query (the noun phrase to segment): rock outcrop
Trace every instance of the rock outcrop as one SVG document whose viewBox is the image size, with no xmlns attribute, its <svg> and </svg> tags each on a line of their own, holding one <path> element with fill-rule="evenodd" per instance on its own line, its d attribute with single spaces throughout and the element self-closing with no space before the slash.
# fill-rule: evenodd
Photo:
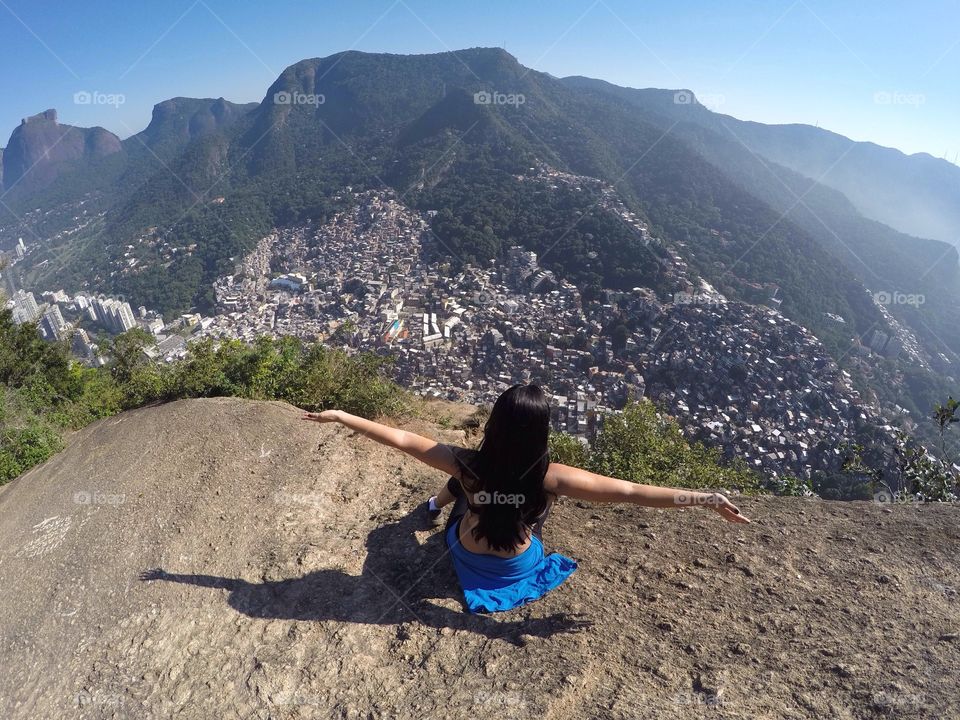
<svg viewBox="0 0 960 720">
<path fill-rule="evenodd" d="M 216 399 L 179 402 L 107 418 L 75 434 L 64 452 L 0 490 L 0 712 L 3 718 L 276 718 L 485 717 L 512 718 L 960 718 L 959 510 L 944 506 L 894 506 L 774 498 L 740 499 L 753 525 L 728 525 L 707 510 L 663 511 L 562 501 L 544 532 L 547 545 L 579 560 L 581 568 L 565 585 L 526 609 L 489 617 L 465 615 L 441 535 L 423 526 L 416 508 L 444 477 L 339 426 L 305 424 L 288 404 Z M 446 430 L 420 420 L 410 427 L 455 442 L 463 440 L 455 410 Z"/>
<path fill-rule="evenodd" d="M 140 133 L 134 137 L 153 150 L 180 149 L 192 140 L 230 126 L 248 112 L 257 107 L 258 103 L 242 104 L 232 103 L 222 98 L 214 99 L 201 99 L 177 97 L 159 103 L 154 106 L 150 124 Z M 138 143 L 134 142 L 130 146 L 133 150 Z"/>
<path fill-rule="evenodd" d="M 48 185 L 56 178 L 66 163 L 86 158 L 106 156 L 121 151 L 121 141 L 117 136 L 101 127 L 83 128 L 58 124 L 56 110 L 50 109 L 42 113 L 23 119 L 21 123 L 13 132 L 3 154 L 3 178 L 7 189 L 21 183 L 35 189 Z"/>
</svg>

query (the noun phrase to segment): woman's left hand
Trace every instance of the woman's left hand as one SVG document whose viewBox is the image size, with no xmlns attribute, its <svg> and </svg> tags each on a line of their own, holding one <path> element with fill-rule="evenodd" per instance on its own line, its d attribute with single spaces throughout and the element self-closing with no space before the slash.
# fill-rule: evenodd
<svg viewBox="0 0 960 720">
<path fill-rule="evenodd" d="M 741 523 L 750 523 L 750 520 L 741 514 L 740 510 L 725 496 L 721 493 L 714 493 L 708 505 L 713 510 L 719 514 L 724 519 L 730 522 Z"/>
</svg>

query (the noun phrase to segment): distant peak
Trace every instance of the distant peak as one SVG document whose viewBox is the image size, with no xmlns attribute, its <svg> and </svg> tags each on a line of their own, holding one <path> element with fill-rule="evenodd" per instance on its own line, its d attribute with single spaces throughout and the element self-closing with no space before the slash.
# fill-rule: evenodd
<svg viewBox="0 0 960 720">
<path fill-rule="evenodd" d="M 475 53 L 479 55 L 488 55 L 515 62 L 519 62 L 517 58 L 503 48 L 499 47 L 476 47 L 454 52 L 460 52 Z"/>
<path fill-rule="evenodd" d="M 456 50 L 447 50 L 434 53 L 417 53 L 403 54 L 381 53 L 373 53 L 355 50 L 348 50 L 335 53 L 322 59 L 327 59 L 350 56 L 387 56 L 414 57 L 418 56 L 425 57 L 434 56 L 434 57 L 469 54 L 497 56 L 515 61 L 517 59 L 504 49 L 499 47 L 478 47 L 458 49 Z"/>
<path fill-rule="evenodd" d="M 226 100 L 222 97 L 214 98 L 192 98 L 179 96 L 164 100 L 155 104 L 153 108 L 151 123 L 165 120 L 170 115 L 179 112 L 195 112 L 199 110 L 210 110 L 215 113 L 222 113 L 234 108 L 242 108 L 243 106 Z"/>
<path fill-rule="evenodd" d="M 48 109 L 43 112 L 22 119 L 21 125 L 25 125 L 35 123 L 50 122 L 56 125 L 58 117 L 56 109 Z"/>
<path fill-rule="evenodd" d="M 295 67 L 307 64 L 322 65 L 336 64 L 348 59 L 373 58 L 392 59 L 405 58 L 437 58 L 450 57 L 495 60 L 505 63 L 519 65 L 517 58 L 501 47 L 475 47 L 469 48 L 443 51 L 435 53 L 413 53 L 409 54 L 395 53 L 380 53 L 355 50 L 347 50 L 334 53 L 323 57 L 307 58 L 297 62 L 289 67 Z"/>
</svg>

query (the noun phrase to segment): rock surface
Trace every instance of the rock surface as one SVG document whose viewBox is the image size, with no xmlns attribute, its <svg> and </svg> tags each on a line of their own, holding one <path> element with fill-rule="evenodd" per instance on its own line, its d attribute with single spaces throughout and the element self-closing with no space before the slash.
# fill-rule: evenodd
<svg viewBox="0 0 960 720">
<path fill-rule="evenodd" d="M 258 103 L 239 104 L 228 102 L 222 98 L 214 99 L 204 99 L 177 97 L 159 103 L 154 106 L 150 123 L 142 132 L 135 136 L 136 142 L 164 155 L 182 148 L 191 141 L 215 131 L 228 127 L 254 108 L 258 107 Z"/>
<path fill-rule="evenodd" d="M 341 427 L 308 424 L 287 404 L 217 399 L 176 402 L 103 420 L 74 435 L 65 451 L 0 491 L 0 718 L 532 718 L 960 718 L 959 510 L 940 506 L 895 506 L 769 498 L 740 501 L 754 525 L 732 526 L 705 510 L 667 511 L 561 502 L 544 531 L 547 545 L 579 560 L 581 567 L 565 585 L 526 609 L 488 617 L 466 615 L 440 534 L 421 524 L 415 508 L 445 478 Z M 457 443 L 464 432 L 424 421 L 410 422 L 410 428 Z"/>
<path fill-rule="evenodd" d="M 122 146 L 118 137 L 101 127 L 85 128 L 63 125 L 58 122 L 56 109 L 49 109 L 44 112 L 24 119 L 12 134 L 2 156 L 4 186 L 8 191 L 18 184 L 35 188 L 46 186 L 56 178 L 66 163 L 80 159 L 106 156 L 120 151 Z"/>
</svg>

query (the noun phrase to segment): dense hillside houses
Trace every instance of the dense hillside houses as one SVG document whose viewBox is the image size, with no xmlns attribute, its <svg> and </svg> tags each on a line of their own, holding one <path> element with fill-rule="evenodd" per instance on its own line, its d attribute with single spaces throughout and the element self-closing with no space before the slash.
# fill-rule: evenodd
<svg viewBox="0 0 960 720">
<path fill-rule="evenodd" d="M 347 187 L 342 198 L 349 206 L 324 224 L 310 223 L 274 231 L 261 239 L 234 271 L 214 282 L 217 312 L 209 318 L 190 313 L 169 321 L 142 306 L 135 311 L 123 299 L 46 292 L 39 304 L 32 293 L 18 291 L 10 302 L 19 321 L 38 321 L 47 339 L 70 339 L 75 354 L 93 364 L 105 361 L 92 333 L 115 334 L 138 326 L 156 339 L 146 352 L 153 360 L 170 362 L 185 355 L 189 338 L 252 340 L 259 335 L 289 336 L 389 356 L 394 379 L 424 396 L 489 404 L 510 384 L 533 381 L 543 384 L 552 396 L 554 428 L 589 440 L 606 414 L 622 407 L 630 398 L 649 397 L 679 420 L 686 433 L 771 476 L 786 474 L 808 477 L 817 470 L 838 470 L 845 444 L 855 442 L 865 429 L 893 437 L 879 409 L 866 403 L 814 336 L 770 307 L 729 302 L 705 281 L 691 282 L 685 262 L 665 248 L 665 272 L 676 291 L 660 299 L 652 290 L 604 291 L 602 299 L 586 302 L 574 285 L 541 266 L 536 253 L 512 245 L 503 260 L 482 268 L 468 263 L 454 270 L 444 247 L 429 230 L 428 218 L 408 208 L 390 191 L 355 192 Z M 623 204 L 611 187 L 603 186 L 603 211 L 613 213 L 635 230 L 638 242 L 665 247 Z M 544 167 L 531 168 L 530 181 L 578 187 L 592 180 Z"/>
<path fill-rule="evenodd" d="M 773 309 L 728 302 L 704 281 L 694 292 L 681 264 L 673 268 L 679 290 L 663 303 L 648 289 L 606 293 L 605 302 L 584 302 L 576 287 L 541 268 L 535 253 L 512 246 L 503 261 L 484 268 L 468 265 L 453 273 L 424 219 L 386 192 L 355 193 L 353 208 L 337 215 L 327 224 L 281 229 L 264 238 L 231 275 L 219 279 L 215 286 L 219 312 L 197 332 L 201 336 L 250 340 L 260 334 L 287 335 L 392 356 L 394 378 L 424 395 L 478 403 L 492 401 L 507 385 L 535 380 L 546 385 L 553 399 L 555 428 L 589 438 L 605 412 L 620 408 L 631 397 L 649 396 L 680 420 L 688 433 L 768 473 L 808 476 L 817 469 L 837 469 L 845 442 L 853 442 L 862 428 L 872 426 L 890 433 L 877 408 L 866 405 L 814 336 Z M 618 333 L 609 328 L 627 317 L 631 326 Z"/>
</svg>

